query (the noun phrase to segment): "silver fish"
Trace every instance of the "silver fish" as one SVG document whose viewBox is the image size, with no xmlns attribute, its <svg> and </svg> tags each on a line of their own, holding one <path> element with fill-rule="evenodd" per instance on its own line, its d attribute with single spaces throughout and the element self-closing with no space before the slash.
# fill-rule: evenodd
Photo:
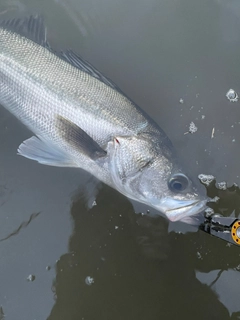
<svg viewBox="0 0 240 320">
<path fill-rule="evenodd" d="M 28 127 L 36 135 L 20 144 L 18 154 L 43 164 L 62 167 L 78 167 L 87 171 L 108 185 L 116 189 L 127 197 L 155 208 L 173 221 L 180 220 L 190 222 L 192 216 L 204 210 L 206 203 L 206 198 L 198 194 L 191 181 L 178 165 L 171 142 L 166 135 L 153 120 L 148 117 L 144 112 L 122 93 L 120 89 L 98 71 L 70 50 L 62 53 L 55 53 L 50 47 L 46 39 L 46 31 L 41 16 L 31 17 L 21 20 L 14 20 L 3 22 L 0 26 L 0 103 Z"/>
</svg>

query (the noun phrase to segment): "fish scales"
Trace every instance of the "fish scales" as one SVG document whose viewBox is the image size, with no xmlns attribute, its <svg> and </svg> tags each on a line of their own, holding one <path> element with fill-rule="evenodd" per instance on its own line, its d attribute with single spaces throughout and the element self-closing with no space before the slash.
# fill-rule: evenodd
<svg viewBox="0 0 240 320">
<path fill-rule="evenodd" d="M 95 129 L 93 138 L 102 143 L 106 143 L 109 138 L 112 134 L 112 127 L 108 128 L 109 123 L 114 119 L 114 129 L 119 135 L 137 134 L 139 130 L 147 126 L 148 122 L 132 104 L 129 100 L 116 91 L 84 72 L 75 68 L 55 55 L 45 48 L 27 39 L 6 30 L 0 29 L 0 52 L 1 74 L 10 79 L 15 79 L 14 86 L 10 85 L 7 90 L 14 88 L 14 92 L 10 93 L 13 97 L 18 95 L 24 92 L 26 108 L 21 111 L 26 112 L 29 107 L 30 112 L 27 113 L 27 121 L 32 122 L 34 127 L 36 126 L 34 115 L 42 117 L 46 110 L 52 110 L 52 116 L 56 113 L 60 113 L 64 116 L 68 115 L 69 119 L 74 121 L 87 132 L 88 130 L 85 125 L 86 121 L 89 121 L 89 112 L 91 118 L 92 124 Z M 46 118 L 42 124 L 40 121 L 39 126 L 49 126 L 49 131 L 52 131 L 51 118 L 49 115 L 49 125 Z M 36 108 L 36 114 L 32 115 L 33 102 L 34 95 L 38 96 Z M 106 131 L 106 137 L 102 137 L 103 122 L 107 122 Z M 0 96 L 0 101 L 4 106 L 4 96 Z M 98 120 L 92 118 L 92 113 L 97 114 Z M 98 132 L 98 127 L 101 127 L 101 138 Z M 12 104 L 11 109 L 14 114 L 15 107 Z M 19 109 L 16 115 L 21 118 Z M 31 105 L 31 110 L 27 103 L 29 101 Z M 119 108 L 113 108 L 116 104 Z M 25 90 L 30 87 L 32 90 Z"/>
</svg>

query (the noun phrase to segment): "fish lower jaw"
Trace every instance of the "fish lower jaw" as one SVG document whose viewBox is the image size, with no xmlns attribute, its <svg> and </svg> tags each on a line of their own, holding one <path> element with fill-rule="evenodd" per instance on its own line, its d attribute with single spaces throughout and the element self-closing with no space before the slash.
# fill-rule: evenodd
<svg viewBox="0 0 240 320">
<path fill-rule="evenodd" d="M 178 208 L 169 209 L 165 211 L 165 214 L 169 220 L 173 222 L 180 221 L 191 224 L 193 219 L 192 217 L 196 216 L 202 212 L 203 212 L 206 207 L 206 201 L 195 201 L 195 202 L 189 205 L 180 207 Z"/>
</svg>

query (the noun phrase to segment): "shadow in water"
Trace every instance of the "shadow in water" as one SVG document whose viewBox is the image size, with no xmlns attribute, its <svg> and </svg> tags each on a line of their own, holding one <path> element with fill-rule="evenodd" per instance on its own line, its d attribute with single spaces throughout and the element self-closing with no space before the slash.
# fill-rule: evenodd
<svg viewBox="0 0 240 320">
<path fill-rule="evenodd" d="M 184 319 L 231 319 L 228 310 L 218 299 L 217 295 L 209 286 L 198 281 L 195 275 L 195 270 L 206 272 L 215 269 L 225 270 L 236 265 L 238 258 L 227 261 L 221 258 L 232 252 L 238 252 L 236 247 L 227 247 L 223 241 L 211 238 L 202 232 L 184 234 L 168 233 L 167 229 L 168 225 L 166 220 L 162 218 L 154 219 L 135 214 L 130 203 L 116 191 L 104 186 L 99 193 L 96 201 L 97 205 L 87 209 L 83 198 L 79 196 L 74 198 L 71 213 L 74 224 L 74 230 L 69 243 L 69 252 L 61 257 L 56 265 L 56 278 L 52 288 L 55 294 L 55 304 L 47 320 L 77 319 L 91 320 L 100 319 L 130 319 L 172 319 L 179 318 Z M 207 259 L 202 259 L 198 256 L 207 252 Z M 90 286 L 87 277 L 93 278 L 94 282 Z"/>
</svg>

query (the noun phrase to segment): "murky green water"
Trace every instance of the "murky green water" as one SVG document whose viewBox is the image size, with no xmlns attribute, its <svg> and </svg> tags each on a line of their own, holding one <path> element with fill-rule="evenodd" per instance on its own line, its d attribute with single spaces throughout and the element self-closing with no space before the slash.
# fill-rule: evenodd
<svg viewBox="0 0 240 320">
<path fill-rule="evenodd" d="M 86 173 L 76 169 L 54 168 L 40 165 L 17 156 L 16 151 L 19 144 L 32 134 L 4 109 L 0 107 L 0 239 L 8 238 L 0 243 L 0 319 L 13 320 L 89 320 L 201 319 L 238 319 L 240 315 L 240 249 L 182 224 L 169 224 L 165 219 L 153 220 L 145 216 L 137 215 L 131 203 L 123 195 L 101 184 L 95 199 L 93 192 L 96 181 Z M 236 1 L 215 0 L 211 1 L 182 0 L 140 1 L 50 0 L 46 1 L 28 0 L 2 0 L 0 4 L 0 17 L 26 16 L 31 13 L 42 13 L 46 19 L 50 43 L 57 49 L 71 48 L 78 52 L 111 79 L 150 115 L 166 132 L 177 149 L 180 158 L 193 177 L 203 172 L 216 176 L 217 182 L 240 183 L 239 157 L 240 153 L 240 102 L 230 103 L 225 95 L 231 87 L 240 93 L 240 4 Z M 235 209 L 237 216 L 240 209 L 239 192 L 220 191 L 221 202 L 216 208 L 229 216 Z M 185 134 L 193 120 L 198 129 L 195 134 Z M 96 205 L 89 209 L 86 205 L 86 199 L 90 204 L 96 199 Z M 90 285 L 85 282 L 88 276 L 95 281 Z M 138 211 L 146 211 L 146 207 L 138 205 Z M 212 189 L 212 195 L 219 194 L 218 190 Z"/>
</svg>

